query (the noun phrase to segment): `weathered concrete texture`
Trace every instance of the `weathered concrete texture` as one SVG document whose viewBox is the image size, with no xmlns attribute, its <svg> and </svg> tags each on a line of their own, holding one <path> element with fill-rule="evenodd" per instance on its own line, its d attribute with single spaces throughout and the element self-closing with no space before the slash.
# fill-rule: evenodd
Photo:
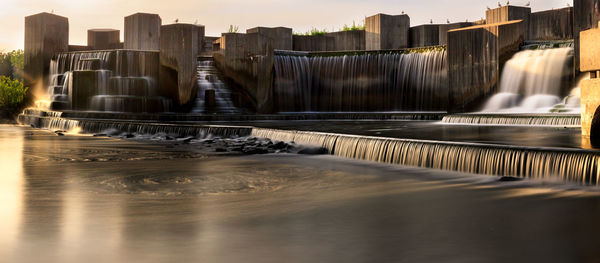
<svg viewBox="0 0 600 263">
<path fill-rule="evenodd" d="M 120 30 L 112 29 L 91 29 L 87 31 L 87 41 L 88 47 L 92 50 L 101 50 L 118 49 L 120 44 Z"/>
<path fill-rule="evenodd" d="M 334 38 L 335 46 L 335 51 L 348 51 L 361 50 L 365 50 L 365 43 L 366 45 L 365 36 L 365 30 L 355 30 L 353 31 L 344 31 L 328 33 L 324 35 Z"/>
<path fill-rule="evenodd" d="M 580 69 L 579 63 L 580 59 L 580 32 L 586 30 L 594 28 L 598 28 L 598 24 L 600 21 L 600 0 L 574 0 L 573 15 L 573 33 L 575 41 L 575 64 L 576 69 Z"/>
<path fill-rule="evenodd" d="M 425 25 L 416 26 L 410 28 L 410 47 L 414 48 L 417 47 L 421 47 L 434 46 L 439 45 L 440 25 L 436 24 L 427 24 Z"/>
<path fill-rule="evenodd" d="M 78 45 L 69 45 L 68 48 L 68 52 L 76 52 L 85 51 L 89 51 L 92 49 L 88 46 Z"/>
<path fill-rule="evenodd" d="M 365 38 L 366 44 L 365 49 L 370 50 L 400 49 L 409 47 L 409 39 L 410 19 L 408 15 L 395 15 L 395 16 L 384 14 L 379 14 L 365 18 Z"/>
<path fill-rule="evenodd" d="M 205 36 L 204 39 L 203 44 L 202 53 L 212 53 L 212 51 L 216 51 L 217 50 L 213 50 L 214 44 L 214 42 L 218 40 L 219 38 L 220 37 L 215 37 Z"/>
<path fill-rule="evenodd" d="M 486 11 L 486 24 L 492 24 L 505 22 L 517 20 L 522 20 L 523 31 L 525 40 L 529 40 L 529 33 L 528 35 L 530 20 L 531 8 L 527 7 L 513 6 L 508 5 L 492 9 Z"/>
<path fill-rule="evenodd" d="M 292 50 L 293 45 L 292 34 L 292 29 L 284 27 L 276 27 L 272 28 L 266 27 L 256 27 L 247 30 L 247 34 L 254 37 L 248 40 L 257 41 L 256 46 L 261 47 L 266 46 L 266 42 L 269 42 L 273 49 L 284 50 Z M 267 50 L 262 49 L 256 53 L 266 54 Z M 253 34 L 257 34 L 256 36 Z"/>
<path fill-rule="evenodd" d="M 49 75 L 49 67 L 50 61 L 55 53 L 68 51 L 69 47 L 68 43 L 69 35 L 69 24 L 67 18 L 47 13 L 41 13 L 34 15 L 25 17 L 25 32 L 24 55 L 24 67 L 25 75 L 24 82 L 27 87 L 36 88 L 42 88 L 45 86 L 44 77 Z"/>
<path fill-rule="evenodd" d="M 486 98 L 489 95 L 495 92 L 498 84 L 501 66 L 517 51 L 524 40 L 522 20 L 509 22 L 476 26 L 448 31 L 448 47 L 449 99 L 450 111 L 457 112 L 476 110 Z"/>
<path fill-rule="evenodd" d="M 529 40 L 566 40 L 573 39 L 573 8 L 571 7 L 565 8 L 545 11 L 532 13 L 530 17 L 529 34 Z"/>
<path fill-rule="evenodd" d="M 156 14 L 140 13 L 134 14 L 124 18 L 124 48 L 134 50 L 159 50 L 160 46 L 160 33 L 162 20 L 159 15 Z"/>
<path fill-rule="evenodd" d="M 196 81 L 196 73 L 198 50 L 201 42 L 200 27 L 190 24 L 172 24 L 170 25 L 165 25 L 161 27 L 160 43 L 160 69 L 159 76 L 161 89 L 165 89 L 169 91 L 169 95 L 179 106 L 188 103 L 194 97 L 197 88 Z"/>
<path fill-rule="evenodd" d="M 468 22 L 461 22 L 457 23 L 445 24 L 439 25 L 439 45 L 447 45 L 448 41 L 448 31 L 461 28 L 468 27 L 475 25 L 474 23 Z"/>
<path fill-rule="evenodd" d="M 335 51 L 335 38 L 330 36 L 320 35 L 312 36 L 308 36 L 294 35 L 293 38 L 293 50 L 298 51 Z"/>
<path fill-rule="evenodd" d="M 107 71 L 90 70 L 88 71 L 73 71 L 70 81 L 72 82 L 67 84 L 70 104 L 73 110 L 89 110 L 90 108 L 92 96 L 97 95 L 99 90 L 106 87 L 107 81 L 109 76 Z"/>
<path fill-rule="evenodd" d="M 594 117 L 596 111 L 600 106 L 600 79 L 596 78 L 596 79 L 583 80 L 581 83 L 581 109 L 582 135 L 588 137 L 592 136 L 591 128 Z M 600 134 L 596 134 L 593 136 L 600 136 Z"/>
<path fill-rule="evenodd" d="M 591 30 L 582 31 L 580 34 L 580 50 L 581 54 L 580 61 L 580 70 L 583 72 L 600 71 L 600 29 L 589 29 Z"/>
</svg>

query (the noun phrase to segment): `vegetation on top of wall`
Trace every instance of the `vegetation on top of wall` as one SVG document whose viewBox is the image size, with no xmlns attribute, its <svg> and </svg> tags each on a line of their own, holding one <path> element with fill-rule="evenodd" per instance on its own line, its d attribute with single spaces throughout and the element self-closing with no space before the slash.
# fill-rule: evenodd
<svg viewBox="0 0 600 263">
<path fill-rule="evenodd" d="M 357 25 L 354 20 L 351 27 L 346 24 L 342 27 L 341 31 L 352 31 L 365 30 L 365 23 L 359 24 Z"/>
<path fill-rule="evenodd" d="M 435 46 L 416 48 L 412 48 L 393 50 L 370 50 L 348 51 L 335 51 L 313 52 L 309 52 L 308 54 L 298 53 L 299 56 L 324 57 L 347 56 L 353 56 L 371 54 L 402 54 L 421 53 L 441 51 L 446 51 L 447 48 L 444 44 L 443 46 Z"/>
<path fill-rule="evenodd" d="M 312 29 L 304 33 L 299 33 L 295 32 L 294 35 L 305 36 L 319 36 L 324 35 L 329 32 L 325 29 L 320 30 L 316 28 L 312 28 Z"/>
<path fill-rule="evenodd" d="M 227 33 L 239 33 L 239 26 L 230 25 L 228 29 Z"/>
</svg>

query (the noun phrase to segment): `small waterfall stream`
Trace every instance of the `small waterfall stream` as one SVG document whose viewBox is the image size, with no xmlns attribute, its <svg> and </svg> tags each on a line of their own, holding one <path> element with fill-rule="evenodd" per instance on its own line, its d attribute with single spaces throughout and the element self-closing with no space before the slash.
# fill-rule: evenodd
<svg viewBox="0 0 600 263">
<path fill-rule="evenodd" d="M 197 66 L 198 88 L 196 99 L 191 112 L 194 113 L 238 113 L 239 111 L 234 105 L 231 99 L 232 94 L 223 81 L 212 57 L 208 58 L 203 58 L 199 61 Z M 207 91 L 214 91 L 214 101 L 215 105 L 206 105 L 206 98 L 205 98 Z"/>
<path fill-rule="evenodd" d="M 570 74 L 569 63 L 573 56 L 573 47 L 563 47 L 557 48 L 530 50 L 524 50 L 514 55 L 505 65 L 501 76 L 499 92 L 487 101 L 482 111 L 486 112 L 561 112 L 565 111 L 578 112 L 579 103 L 579 99 L 572 96 L 568 97 L 563 101 L 562 97 L 564 84 L 564 78 Z M 561 104 L 561 100 L 563 105 L 553 109 L 554 106 Z"/>
<path fill-rule="evenodd" d="M 446 110 L 448 97 L 447 78 L 446 50 L 408 53 L 362 54 L 358 55 L 324 56 L 319 57 L 280 55 L 275 56 L 274 67 L 274 91 L 276 104 L 280 112 L 290 112 L 311 111 L 324 112 L 328 111 L 337 112 L 384 111 L 433 111 Z"/>
</svg>

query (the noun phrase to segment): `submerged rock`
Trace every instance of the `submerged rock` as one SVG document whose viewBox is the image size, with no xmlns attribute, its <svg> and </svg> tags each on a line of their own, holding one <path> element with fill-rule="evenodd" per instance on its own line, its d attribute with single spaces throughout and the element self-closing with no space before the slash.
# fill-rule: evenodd
<svg viewBox="0 0 600 263">
<path fill-rule="evenodd" d="M 522 178 L 506 176 L 499 178 L 498 181 L 501 182 L 508 182 L 521 181 L 522 179 Z"/>
</svg>

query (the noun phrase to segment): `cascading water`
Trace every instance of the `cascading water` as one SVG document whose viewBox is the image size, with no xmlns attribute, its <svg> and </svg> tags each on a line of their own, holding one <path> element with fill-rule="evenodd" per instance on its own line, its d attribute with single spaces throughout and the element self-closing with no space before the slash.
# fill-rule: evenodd
<svg viewBox="0 0 600 263">
<path fill-rule="evenodd" d="M 210 112 L 219 113 L 235 113 L 239 112 L 231 100 L 232 94 L 225 84 L 221 79 L 221 75 L 215 65 L 214 61 L 211 56 L 210 58 L 203 58 L 199 61 L 197 66 L 198 88 L 196 99 L 191 113 L 206 113 Z M 206 100 L 205 96 L 208 91 L 214 91 L 214 101 L 215 105 L 206 105 Z"/>
<path fill-rule="evenodd" d="M 500 82 L 500 88 L 498 93 L 488 100 L 483 109 L 484 112 L 544 112 L 567 111 L 578 112 L 578 98 L 571 97 L 564 104 L 575 108 L 568 109 L 560 106 L 555 108 L 556 105 L 560 105 L 563 91 L 565 77 L 570 74 L 569 63 L 573 56 L 573 47 L 562 47 L 549 49 L 527 50 L 522 51 L 516 54 L 505 64 Z"/>
<path fill-rule="evenodd" d="M 446 50 L 424 52 L 404 53 L 369 54 L 319 57 L 280 55 L 275 56 L 274 67 L 274 91 L 276 104 L 280 112 L 317 111 L 425 111 L 446 110 L 448 97 L 447 78 Z"/>
<path fill-rule="evenodd" d="M 72 104 L 74 89 L 88 89 L 92 90 L 89 98 L 76 98 L 78 99 L 89 100 L 79 104 L 88 105 L 84 110 L 124 112 L 166 112 L 171 108 L 171 101 L 166 98 L 159 96 L 158 87 L 156 80 L 158 73 L 158 67 L 152 63 L 152 57 L 159 55 L 152 52 L 124 50 L 111 50 L 105 51 L 58 53 L 51 61 L 50 68 L 50 85 L 47 90 L 52 99 L 51 108 L 56 109 L 75 109 Z M 86 72 L 92 83 L 85 84 L 94 87 L 76 87 L 73 81 L 74 74 Z"/>
</svg>

